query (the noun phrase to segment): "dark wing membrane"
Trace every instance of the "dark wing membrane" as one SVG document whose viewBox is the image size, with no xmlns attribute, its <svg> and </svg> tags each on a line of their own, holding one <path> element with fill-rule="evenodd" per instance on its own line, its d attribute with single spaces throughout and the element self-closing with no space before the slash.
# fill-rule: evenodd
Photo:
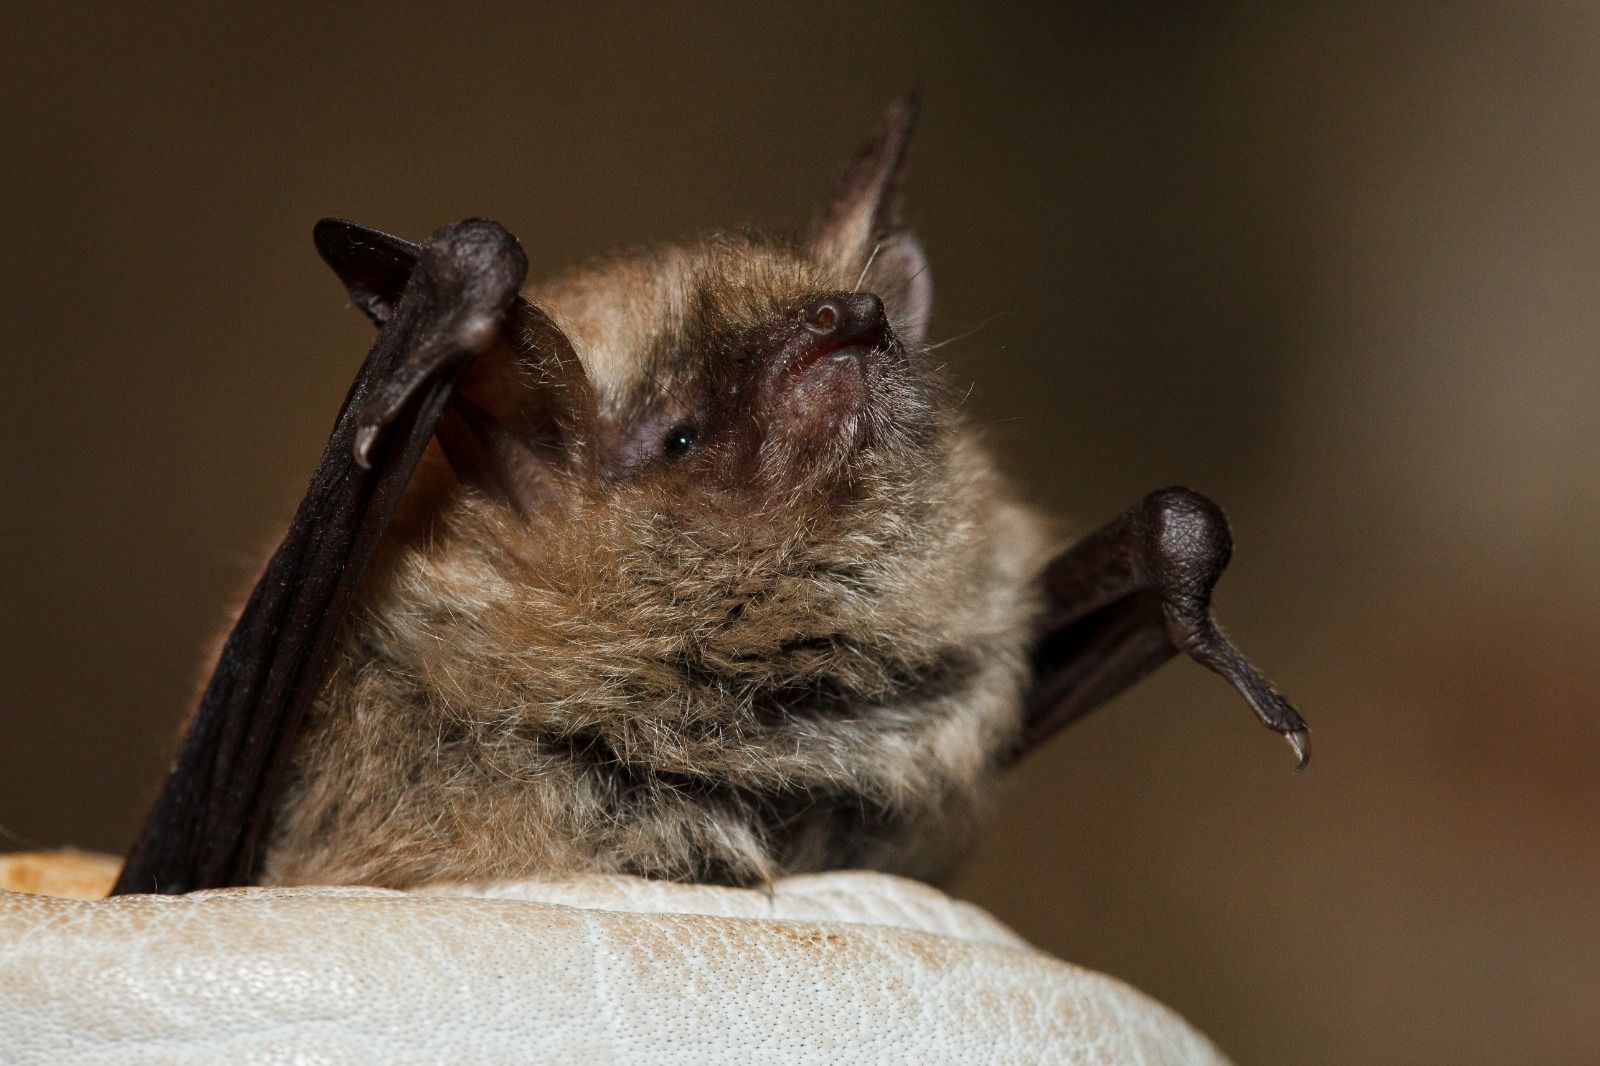
<svg viewBox="0 0 1600 1066">
<path fill-rule="evenodd" d="M 526 259 L 515 238 L 493 222 L 472 220 L 438 230 L 423 248 L 343 221 L 327 221 L 317 227 L 317 245 L 339 270 L 360 307 L 383 327 L 345 401 L 307 493 L 230 634 L 158 799 L 125 862 L 113 893 L 174 893 L 253 882 L 257 877 L 275 797 L 304 714 L 326 679 L 328 661 L 358 585 L 464 367 L 498 340 L 526 274 Z"/>
<path fill-rule="evenodd" d="M 1033 652 L 1034 684 L 1026 709 L 1018 758 L 1073 721 L 1120 693 L 1180 652 L 1224 677 L 1237 689 L 1264 725 L 1285 737 L 1303 768 L 1309 759 L 1309 731 L 1304 720 L 1222 633 L 1211 613 L 1210 593 L 1230 560 L 1232 546 L 1225 515 L 1212 501 L 1185 488 L 1168 488 L 1153 494 L 1055 559 L 1041 577 L 1048 605 L 1044 628 Z"/>
</svg>

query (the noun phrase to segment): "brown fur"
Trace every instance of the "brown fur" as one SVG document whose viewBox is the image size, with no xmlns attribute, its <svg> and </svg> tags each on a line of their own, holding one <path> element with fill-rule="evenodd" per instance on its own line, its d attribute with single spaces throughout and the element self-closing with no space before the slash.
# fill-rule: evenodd
<svg viewBox="0 0 1600 1066">
<path fill-rule="evenodd" d="M 861 155 L 808 243 L 726 236 L 603 262 L 529 293 L 566 333 L 592 388 L 587 436 L 566 446 L 584 461 L 549 465 L 540 505 L 524 515 L 501 499 L 458 483 L 442 455 L 430 453 L 412 489 L 411 508 L 370 574 L 331 681 L 316 706 L 277 817 L 265 878 L 274 883 L 334 882 L 394 885 L 582 872 L 628 872 L 675 879 L 751 883 L 798 871 L 853 865 L 931 877 L 965 841 L 1002 754 L 1015 740 L 1044 539 L 1038 520 L 1009 499 L 986 453 L 919 353 L 929 289 L 919 247 L 889 221 L 888 206 L 905 130 L 892 127 Z M 896 339 L 874 353 L 864 401 L 806 382 L 783 403 L 742 412 L 690 462 L 671 466 L 647 452 L 676 418 L 707 415 L 707 376 L 736 374 L 814 294 L 850 290 L 876 251 L 864 288 L 883 296 Z M 468 382 L 474 399 L 506 425 L 517 425 L 516 369 L 529 355 L 512 351 Z"/>
</svg>

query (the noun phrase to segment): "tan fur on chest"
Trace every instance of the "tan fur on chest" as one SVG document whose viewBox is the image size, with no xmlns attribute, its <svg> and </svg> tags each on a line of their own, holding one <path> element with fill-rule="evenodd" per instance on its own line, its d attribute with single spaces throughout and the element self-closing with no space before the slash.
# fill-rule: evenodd
<svg viewBox="0 0 1600 1066">
<path fill-rule="evenodd" d="M 461 505 L 435 543 L 397 559 L 357 627 L 316 715 L 268 867 L 268 880 L 398 884 L 575 871 L 631 872 L 685 880 L 757 881 L 784 873 L 851 865 L 930 876 L 961 846 L 994 769 L 994 758 L 1014 738 L 1024 669 L 1022 653 L 1036 607 L 1027 589 L 1044 547 L 1034 519 L 1001 499 L 983 459 L 963 446 L 949 455 L 945 485 L 956 497 L 899 502 L 892 515 L 819 544 L 791 534 L 759 545 L 731 545 L 716 527 L 687 528 L 611 501 L 527 538 L 488 509 Z"/>
</svg>

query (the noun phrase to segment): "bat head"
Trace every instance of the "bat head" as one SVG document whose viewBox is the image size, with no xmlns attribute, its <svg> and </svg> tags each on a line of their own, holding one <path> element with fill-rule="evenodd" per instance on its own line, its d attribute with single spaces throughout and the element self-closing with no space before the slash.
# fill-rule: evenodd
<svg viewBox="0 0 1600 1066">
<path fill-rule="evenodd" d="M 861 149 L 806 239 L 724 235 L 613 259 L 535 289 L 531 297 L 550 317 L 585 370 L 588 388 L 549 388 L 549 375 L 528 375 L 526 357 L 484 361 L 463 390 L 506 425 L 550 426 L 552 398 L 568 407 L 567 422 L 587 427 L 587 440 L 569 436 L 568 447 L 588 449 L 579 464 L 593 482 L 654 487 L 662 503 L 736 511 L 843 498 L 859 491 L 868 472 L 929 444 L 936 434 L 934 382 L 919 360 L 931 299 L 927 263 L 915 238 L 895 224 L 892 199 L 914 111 L 909 99 L 893 110 L 881 133 Z M 530 486 L 536 499 L 523 501 L 524 510 L 549 499 L 550 478 L 494 478 Z M 513 378 L 536 384 L 519 390 Z"/>
<path fill-rule="evenodd" d="M 502 342 L 471 366 L 438 430 L 439 456 L 413 480 L 414 509 L 370 571 L 349 649 L 318 708 L 268 865 L 273 878 L 401 884 L 436 878 L 595 870 L 745 883 L 789 871 L 855 864 L 928 875 L 950 856 L 1017 729 L 1024 657 L 1044 539 L 1031 515 L 1010 503 L 983 449 L 924 356 L 931 287 L 923 249 L 894 215 L 895 190 L 914 110 L 908 98 L 856 155 L 817 221 L 804 236 L 720 235 L 601 261 L 529 290 Z M 318 240 L 362 309 L 380 324 L 395 310 L 408 267 L 405 249 L 385 238 L 327 230 Z"/>
<path fill-rule="evenodd" d="M 613 258 L 533 289 L 501 344 L 478 360 L 462 384 L 438 439 L 460 481 L 526 514 L 565 505 L 582 482 L 653 484 L 702 506 L 774 503 L 848 492 L 859 483 L 867 453 L 902 453 L 928 444 L 936 434 L 937 383 L 919 359 L 931 304 L 931 283 L 923 248 L 893 213 L 896 187 L 915 108 L 909 96 L 891 111 L 881 131 L 861 148 L 805 238 L 726 235 Z M 338 223 L 318 231 L 319 244 L 359 307 L 381 326 L 396 307 L 416 254 L 408 243 Z"/>
</svg>

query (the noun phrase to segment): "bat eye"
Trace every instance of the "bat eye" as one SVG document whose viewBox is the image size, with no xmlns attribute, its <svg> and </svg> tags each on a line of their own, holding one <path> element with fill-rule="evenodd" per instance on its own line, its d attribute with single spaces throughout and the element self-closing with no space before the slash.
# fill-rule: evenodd
<svg viewBox="0 0 1600 1066">
<path fill-rule="evenodd" d="M 670 459 L 676 459 L 687 453 L 693 446 L 696 440 L 696 435 L 694 427 L 689 425 L 681 425 L 671 428 L 663 439 L 662 446 L 664 455 Z"/>
</svg>

